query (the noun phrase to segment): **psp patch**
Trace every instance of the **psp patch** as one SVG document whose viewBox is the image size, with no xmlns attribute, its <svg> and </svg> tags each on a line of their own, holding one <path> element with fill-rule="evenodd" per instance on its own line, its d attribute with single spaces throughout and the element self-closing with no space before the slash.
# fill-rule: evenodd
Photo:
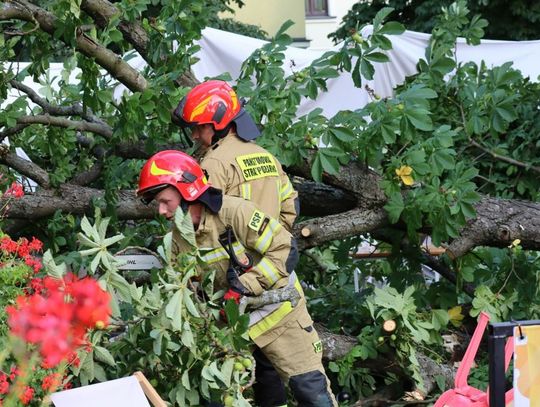
<svg viewBox="0 0 540 407">
<path fill-rule="evenodd" d="M 248 223 L 248 227 L 256 232 L 258 232 L 260 229 L 264 219 L 264 213 L 261 212 L 257 210 L 256 209 L 253 213 L 253 214 Z"/>
<path fill-rule="evenodd" d="M 256 153 L 236 157 L 236 160 L 242 172 L 243 177 L 247 181 L 253 180 L 266 177 L 279 176 L 277 168 L 273 158 L 270 153 Z"/>
<path fill-rule="evenodd" d="M 323 351 L 322 343 L 319 339 L 319 341 L 313 343 L 313 345 L 315 353 L 319 353 Z"/>
</svg>

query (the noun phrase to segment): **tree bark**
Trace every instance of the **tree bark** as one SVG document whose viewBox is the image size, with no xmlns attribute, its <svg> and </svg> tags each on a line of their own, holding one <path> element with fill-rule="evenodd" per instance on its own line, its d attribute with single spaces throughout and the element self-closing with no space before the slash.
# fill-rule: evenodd
<svg viewBox="0 0 540 407">
<path fill-rule="evenodd" d="M 452 256 L 458 257 L 475 247 L 481 245 L 504 247 L 510 245 L 514 239 L 520 239 L 522 248 L 540 250 L 540 203 L 484 197 L 476 206 L 477 218 L 471 220 L 463 230 L 459 238 L 450 243 L 448 250 Z M 377 198 L 378 208 L 373 201 L 364 200 L 365 206 L 378 209 L 366 209 L 359 207 L 340 213 L 308 220 L 295 224 L 294 233 L 298 240 L 298 245 L 301 250 L 316 246 L 337 239 L 341 239 L 378 230 L 389 225 L 386 213 Z M 11 200 L 6 217 L 20 219 L 39 219 L 51 215 L 57 210 L 78 214 L 93 214 L 91 203 L 93 198 L 103 197 L 104 191 L 64 183 L 57 191 L 42 190 L 18 200 Z M 154 212 L 148 207 L 140 203 L 133 191 L 124 190 L 119 192 L 120 198 L 117 207 L 119 219 L 149 219 L 155 216 Z M 334 201 L 330 201 L 331 197 L 324 188 L 318 196 L 316 190 L 300 197 L 301 202 L 326 202 L 328 207 L 344 205 L 340 195 L 336 193 Z M 0 200 L 0 205 L 4 204 L 5 198 Z"/>
</svg>

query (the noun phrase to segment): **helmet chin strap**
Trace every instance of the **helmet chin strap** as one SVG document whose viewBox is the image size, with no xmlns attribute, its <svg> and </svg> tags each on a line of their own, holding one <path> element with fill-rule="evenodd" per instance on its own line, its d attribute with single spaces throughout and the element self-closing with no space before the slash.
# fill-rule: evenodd
<svg viewBox="0 0 540 407">
<path fill-rule="evenodd" d="M 215 130 L 214 128 L 214 134 L 212 137 L 211 141 L 211 145 L 213 145 L 222 138 L 226 136 L 229 132 L 231 128 L 232 124 L 232 122 L 231 122 L 224 128 L 220 130 Z"/>
</svg>

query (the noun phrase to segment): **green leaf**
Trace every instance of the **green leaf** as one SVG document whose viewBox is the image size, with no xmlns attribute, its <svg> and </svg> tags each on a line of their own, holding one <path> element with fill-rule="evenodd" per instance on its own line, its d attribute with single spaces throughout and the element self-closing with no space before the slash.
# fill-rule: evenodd
<svg viewBox="0 0 540 407">
<path fill-rule="evenodd" d="M 104 247 L 107 247 L 112 245 L 120 241 L 126 237 L 122 234 L 118 234 L 120 235 L 113 236 L 109 238 L 104 239 L 101 244 L 103 248 Z"/>
<path fill-rule="evenodd" d="M 194 293 L 192 291 L 186 288 L 184 288 L 183 290 L 182 288 L 184 300 L 184 304 L 191 315 L 198 318 L 200 315 L 196 307 L 195 306 L 193 301 L 191 297 Z"/>
<path fill-rule="evenodd" d="M 105 363 L 110 366 L 116 366 L 116 362 L 114 358 L 110 352 L 105 347 L 95 345 L 93 348 L 95 354 L 95 358 L 99 361 Z"/>
<path fill-rule="evenodd" d="M 394 8 L 390 7 L 383 7 L 378 11 L 373 20 L 373 29 L 374 31 L 378 31 L 380 26 L 384 20 L 388 15 L 394 11 Z"/>
<path fill-rule="evenodd" d="M 282 36 L 285 32 L 289 28 L 295 24 L 294 21 L 290 20 L 285 21 L 278 30 L 274 38 L 278 38 Z"/>
<path fill-rule="evenodd" d="M 129 303 L 131 302 L 131 290 L 130 285 L 123 276 L 115 272 L 109 272 L 109 282 L 111 286 L 115 288 L 118 292 L 122 300 Z"/>
<path fill-rule="evenodd" d="M 168 302 L 165 309 L 165 315 L 171 320 L 171 324 L 174 330 L 179 331 L 182 326 L 182 309 L 183 295 L 182 290 L 177 290 Z"/>
<path fill-rule="evenodd" d="M 164 330 L 162 329 L 153 329 L 150 333 L 150 338 L 151 336 L 154 340 L 153 345 L 153 351 L 157 356 L 161 355 L 162 343 L 163 338 L 164 334 Z"/>
<path fill-rule="evenodd" d="M 365 59 L 363 57 L 360 61 L 360 71 L 363 77 L 368 80 L 372 80 L 375 72 L 375 69 L 373 65 L 368 61 Z"/>
<path fill-rule="evenodd" d="M 224 378 L 222 373 L 219 369 L 216 361 L 214 361 L 210 364 L 209 369 L 210 371 L 213 376 L 218 379 L 222 382 L 225 383 L 226 379 Z"/>
<path fill-rule="evenodd" d="M 380 127 L 384 142 L 387 144 L 393 144 L 396 140 L 396 127 L 390 124 L 386 124 L 382 123 Z"/>
<path fill-rule="evenodd" d="M 349 129 L 344 127 L 330 127 L 329 130 L 336 138 L 343 142 L 351 142 L 355 140 L 356 138 L 352 130 Z"/>
<path fill-rule="evenodd" d="M 459 205 L 460 205 L 461 211 L 465 217 L 465 218 L 470 219 L 475 218 L 476 216 L 476 212 L 474 206 L 468 203 L 462 201 Z"/>
<path fill-rule="evenodd" d="M 432 70 L 438 72 L 443 75 L 448 73 L 452 71 L 455 67 L 456 66 L 456 62 L 451 58 L 445 57 L 435 58 L 431 63 L 430 66 Z"/>
<path fill-rule="evenodd" d="M 231 379 L 233 371 L 235 360 L 234 358 L 227 358 L 223 364 L 222 365 L 221 372 L 224 380 L 223 381 L 226 387 L 229 388 L 231 383 Z"/>
<path fill-rule="evenodd" d="M 97 220 L 96 223 L 95 227 L 97 227 L 98 234 L 100 239 L 98 240 L 104 240 L 106 236 L 106 232 L 110 221 L 110 218 L 105 218 L 100 221 Z"/>
<path fill-rule="evenodd" d="M 189 349 L 193 349 L 194 345 L 194 337 L 192 332 L 191 327 L 188 321 L 184 321 L 184 322 L 181 334 L 181 342 Z"/>
<path fill-rule="evenodd" d="M 239 310 L 238 305 L 234 302 L 235 301 L 230 299 L 225 302 L 225 306 L 224 307 L 227 318 L 227 319 L 229 326 L 234 326 L 237 322 L 239 318 Z"/>
<path fill-rule="evenodd" d="M 53 258 L 50 250 L 48 250 L 43 254 L 43 258 L 42 262 L 46 270 L 48 275 L 57 279 L 62 279 L 64 275 L 65 275 L 67 271 L 67 267 L 65 263 L 62 263 L 59 265 L 56 264 Z"/>
<path fill-rule="evenodd" d="M 386 23 L 385 23 L 378 32 L 380 34 L 393 35 L 397 35 L 402 34 L 405 30 L 405 26 L 402 24 L 398 22 L 394 21 L 390 21 Z"/>
<path fill-rule="evenodd" d="M 109 31 L 109 35 L 110 39 L 114 42 L 119 42 L 123 40 L 123 36 L 121 32 L 118 30 L 113 28 Z"/>
<path fill-rule="evenodd" d="M 432 130 L 433 127 L 431 119 L 428 113 L 425 109 L 405 109 L 405 115 L 412 125 L 420 130 L 428 131 Z"/>
<path fill-rule="evenodd" d="M 182 376 L 181 381 L 182 384 L 185 389 L 190 390 L 191 388 L 191 386 L 189 378 L 189 370 L 185 370 Z"/>
<path fill-rule="evenodd" d="M 324 171 L 330 174 L 335 175 L 339 173 L 340 166 L 338 160 L 333 156 L 331 152 L 327 152 L 326 149 L 321 149 L 318 153 L 320 157 L 322 167 Z"/>
<path fill-rule="evenodd" d="M 322 173 L 323 171 L 320 156 L 321 155 L 317 154 L 316 155 L 312 162 L 311 175 L 314 180 L 318 182 L 322 182 Z"/>
<path fill-rule="evenodd" d="M 184 214 L 183 210 L 179 207 L 175 212 L 174 218 L 174 222 L 175 226 L 178 230 L 183 239 L 193 247 L 197 247 L 195 237 L 195 233 L 191 217 Z"/>
<path fill-rule="evenodd" d="M 393 224 L 399 220 L 400 216 L 404 209 L 404 203 L 402 195 L 399 193 L 395 193 L 390 196 L 390 198 L 384 208 L 388 213 L 390 222 Z"/>
<path fill-rule="evenodd" d="M 453 156 L 454 150 L 445 149 L 441 149 L 434 152 L 431 158 L 436 165 L 443 169 L 451 170 L 455 168 L 455 161 Z"/>
<path fill-rule="evenodd" d="M 99 251 L 91 262 L 90 267 L 91 270 L 94 275 L 100 263 L 102 256 L 104 252 L 103 251 Z"/>
<path fill-rule="evenodd" d="M 91 225 L 86 216 L 85 215 L 81 221 L 81 227 L 83 231 L 86 235 L 90 237 L 96 241 L 96 242 L 100 240 L 99 234 L 97 230 Z"/>
<path fill-rule="evenodd" d="M 446 310 L 438 309 L 434 309 L 432 312 L 432 324 L 434 328 L 434 329 L 439 330 L 442 328 L 446 327 L 449 321 L 449 316 L 447 311 Z"/>
<path fill-rule="evenodd" d="M 382 63 L 387 62 L 389 61 L 389 57 L 385 54 L 380 52 L 372 52 L 368 54 L 364 54 L 364 58 L 369 61 L 374 62 Z"/>
</svg>

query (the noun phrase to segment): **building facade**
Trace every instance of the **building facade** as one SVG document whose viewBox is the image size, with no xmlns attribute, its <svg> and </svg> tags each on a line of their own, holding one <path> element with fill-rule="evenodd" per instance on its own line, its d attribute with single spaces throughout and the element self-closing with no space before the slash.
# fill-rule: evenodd
<svg viewBox="0 0 540 407">
<path fill-rule="evenodd" d="M 343 17 L 357 0 L 244 0 L 244 6 L 240 8 L 236 5 L 230 5 L 234 10 L 234 15 L 224 13 L 223 17 L 231 17 L 241 22 L 258 26 L 269 34 L 269 36 L 274 36 L 283 23 L 289 19 L 295 23 L 286 31 L 294 40 L 295 46 L 317 50 L 325 50 L 334 46 L 331 40 L 327 38 L 328 34 L 336 30 L 341 23 Z"/>
</svg>

